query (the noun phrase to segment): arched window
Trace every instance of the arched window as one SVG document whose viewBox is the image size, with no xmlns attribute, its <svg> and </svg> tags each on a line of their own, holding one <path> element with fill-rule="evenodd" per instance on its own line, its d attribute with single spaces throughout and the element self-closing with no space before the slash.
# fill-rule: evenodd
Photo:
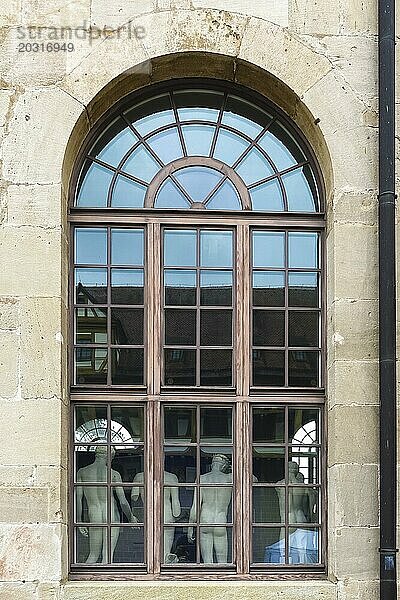
<svg viewBox="0 0 400 600">
<path fill-rule="evenodd" d="M 71 193 L 70 218 L 73 236 L 71 302 L 74 317 L 71 359 L 71 396 L 74 406 L 74 460 L 71 547 L 72 571 L 97 574 L 112 570 L 129 577 L 178 573 L 256 577 L 274 571 L 324 570 L 324 544 L 321 419 L 324 395 L 323 242 L 323 190 L 317 164 L 301 132 L 274 106 L 244 88 L 203 80 L 182 80 L 131 96 L 112 110 L 87 139 L 80 156 Z"/>
</svg>

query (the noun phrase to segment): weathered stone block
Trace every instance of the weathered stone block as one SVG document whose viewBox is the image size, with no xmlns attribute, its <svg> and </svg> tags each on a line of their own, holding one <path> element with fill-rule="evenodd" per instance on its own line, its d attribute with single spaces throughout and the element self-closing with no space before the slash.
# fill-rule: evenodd
<svg viewBox="0 0 400 600">
<path fill-rule="evenodd" d="M 328 212 L 327 219 L 329 228 L 335 223 L 341 223 L 367 225 L 377 225 L 378 213 L 378 201 L 376 193 L 357 194 L 350 191 L 343 191 L 335 194 L 332 203 L 328 204 Z"/>
<path fill-rule="evenodd" d="M 0 14 L 0 27 L 6 27 L 18 25 L 21 21 L 21 4 L 22 0 L 7 0 L 7 2 L 3 2 Z"/>
<path fill-rule="evenodd" d="M 8 111 L 9 111 L 12 95 L 13 94 L 12 90 L 0 90 L 0 127 L 4 127 L 7 121 Z"/>
<path fill-rule="evenodd" d="M 378 508 L 378 466 L 367 464 L 341 464 L 332 466 L 328 471 L 328 497 L 330 501 L 330 525 L 337 527 L 347 526 L 352 527 L 377 527 L 379 523 Z"/>
<path fill-rule="evenodd" d="M 329 435 L 328 458 L 328 466 L 330 467 L 336 464 L 350 463 L 367 464 L 377 464 L 379 459 L 379 445 L 378 443 L 379 431 L 378 407 L 372 406 L 337 406 L 328 411 L 328 429 Z"/>
<path fill-rule="evenodd" d="M 345 405 L 349 406 L 360 405 L 376 405 L 379 403 L 378 372 L 378 361 L 359 361 L 335 360 L 328 370 L 328 404 L 329 408 L 339 405 Z"/>
<path fill-rule="evenodd" d="M 14 226 L 27 225 L 45 228 L 56 228 L 61 226 L 61 187 L 59 183 L 54 185 L 9 185 L 7 189 L 6 199 L 7 205 L 7 223 Z"/>
<path fill-rule="evenodd" d="M 8 297 L 0 297 L 0 330 L 15 330 L 19 328 L 20 323 L 19 318 L 20 318 L 19 311 L 19 303 L 16 298 Z"/>
<path fill-rule="evenodd" d="M 338 582 L 338 600 L 379 600 L 380 594 L 379 585 L 379 581 L 364 581 L 350 580 L 346 579 L 346 580 Z"/>
<path fill-rule="evenodd" d="M 0 397 L 5 398 L 9 398 L 14 397 L 17 393 L 19 381 L 18 376 L 19 344 L 19 337 L 16 332 L 8 331 L 0 331 Z"/>
<path fill-rule="evenodd" d="M 64 2 L 61 0 L 31 0 L 28 2 L 24 2 L 22 13 L 23 23 L 27 26 L 60 27 L 64 27 L 68 26 L 75 27 L 82 26 L 82 23 L 89 23 L 90 7 L 90 0 L 72 0 L 68 2 Z"/>
<path fill-rule="evenodd" d="M 154 11 L 156 7 L 156 0 L 142 0 L 139 2 L 136 0 L 126 0 L 122 3 L 107 3 L 102 0 L 92 0 L 91 7 L 91 25 L 103 29 L 106 25 L 106 28 L 117 28 L 125 24 L 130 21 L 135 17 Z"/>
<path fill-rule="evenodd" d="M 256 17 L 261 18 L 282 26 L 287 28 L 288 22 L 288 13 L 289 11 L 288 0 L 281 0 L 277 2 L 274 0 L 264 0 L 257 2 L 250 0 L 213 0 L 211 3 L 210 0 L 193 0 L 193 6 L 196 8 L 210 8 L 211 6 L 216 9 L 239 13 Z"/>
<path fill-rule="evenodd" d="M 379 543 L 379 528 L 375 527 L 366 528 L 358 527 L 344 527 L 330 532 L 334 546 L 335 576 L 342 580 L 377 580 L 379 571 L 379 555 L 378 551 Z M 361 597 L 365 600 L 370 599 L 367 597 Z"/>
<path fill-rule="evenodd" d="M 49 493 L 46 488 L 30 487 L 0 487 L 0 522 L 5 523 L 36 523 L 48 521 L 48 499 Z"/>
<path fill-rule="evenodd" d="M 37 600 L 37 593 L 36 595 L 37 587 L 35 583 L 18 582 L 8 583 L 0 582 L 0 598 L 3 600 Z"/>
<path fill-rule="evenodd" d="M 355 33 L 368 32 L 375 33 L 377 29 L 377 19 L 376 4 L 370 0 L 366 2 L 362 0 L 335 0 L 328 5 L 318 0 L 291 0 L 290 5 L 290 10 L 289 27 L 302 33 L 338 35 L 342 33 Z"/>
<path fill-rule="evenodd" d="M 57 466 L 38 466 L 36 470 L 36 476 L 35 481 L 38 486 L 43 487 L 48 491 L 48 518 L 49 522 L 56 523 L 61 522 L 65 523 L 67 519 L 67 492 L 68 474 L 66 468 Z M 65 440 L 64 442 L 66 446 L 69 442 Z"/>
<path fill-rule="evenodd" d="M 330 323 L 328 341 L 328 367 L 335 360 L 348 360 L 352 361 L 367 360 L 373 360 L 378 358 L 378 303 L 374 300 L 336 300 L 328 309 L 328 319 Z"/>
</svg>

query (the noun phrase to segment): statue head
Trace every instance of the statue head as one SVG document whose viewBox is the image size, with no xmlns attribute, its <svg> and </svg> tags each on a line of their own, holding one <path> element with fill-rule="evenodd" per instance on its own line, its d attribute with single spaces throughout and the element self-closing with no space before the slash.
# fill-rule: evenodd
<svg viewBox="0 0 400 600">
<path fill-rule="evenodd" d="M 214 454 L 212 460 L 212 466 L 215 465 L 219 465 L 221 471 L 226 473 L 229 472 L 230 468 L 230 462 L 229 457 L 223 454 Z"/>
</svg>

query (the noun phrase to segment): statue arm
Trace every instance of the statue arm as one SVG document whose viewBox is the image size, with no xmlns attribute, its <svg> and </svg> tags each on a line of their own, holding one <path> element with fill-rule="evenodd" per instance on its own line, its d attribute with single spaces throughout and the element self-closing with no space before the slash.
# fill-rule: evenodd
<svg viewBox="0 0 400 600">
<path fill-rule="evenodd" d="M 197 503 L 196 496 L 197 498 L 196 490 L 194 490 L 194 496 L 192 505 L 189 516 L 189 524 L 197 522 L 196 521 L 196 513 Z M 188 527 L 188 540 L 193 542 L 194 538 L 193 531 L 193 527 Z M 201 498 L 200 500 L 200 505 L 201 503 Z"/>
<path fill-rule="evenodd" d="M 133 513 L 129 504 L 127 500 L 123 489 L 120 485 L 114 488 L 116 494 L 122 511 L 125 515 L 129 522 L 137 523 L 137 519 Z M 113 476 L 113 481 L 119 483 L 123 483 L 120 475 L 117 471 Z"/>
<path fill-rule="evenodd" d="M 181 513 L 181 509 L 179 497 L 179 491 L 178 487 L 172 487 L 170 488 L 171 496 L 172 513 L 175 518 L 179 517 L 180 513 Z M 174 478 L 174 482 L 172 483 L 178 483 L 178 479 L 175 475 Z"/>
<path fill-rule="evenodd" d="M 139 487 L 133 487 L 131 493 L 131 497 L 133 501 L 135 501 L 139 499 L 140 493 L 141 488 Z M 137 473 L 134 478 L 133 483 L 143 483 L 143 473 Z"/>
<path fill-rule="evenodd" d="M 83 503 L 83 497 L 84 495 L 82 486 L 78 486 L 76 489 L 76 517 L 78 522 L 82 521 Z M 86 537 L 88 537 L 88 528 L 80 526 L 79 529 L 80 533 Z M 80 484 L 82 482 L 82 478 L 79 470 L 77 476 L 77 480 Z"/>
</svg>

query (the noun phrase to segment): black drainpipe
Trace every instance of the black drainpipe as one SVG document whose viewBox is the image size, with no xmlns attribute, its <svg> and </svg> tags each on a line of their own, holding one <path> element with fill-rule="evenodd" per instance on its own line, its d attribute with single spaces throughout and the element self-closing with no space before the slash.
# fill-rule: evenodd
<svg viewBox="0 0 400 600">
<path fill-rule="evenodd" d="M 378 0 L 379 12 L 379 188 L 379 314 L 380 432 L 380 600 L 397 600 L 396 565 L 396 495 L 397 479 L 396 475 L 397 447 L 396 441 L 397 427 L 396 404 L 396 310 L 395 207 L 395 26 L 395 0 Z"/>
</svg>

